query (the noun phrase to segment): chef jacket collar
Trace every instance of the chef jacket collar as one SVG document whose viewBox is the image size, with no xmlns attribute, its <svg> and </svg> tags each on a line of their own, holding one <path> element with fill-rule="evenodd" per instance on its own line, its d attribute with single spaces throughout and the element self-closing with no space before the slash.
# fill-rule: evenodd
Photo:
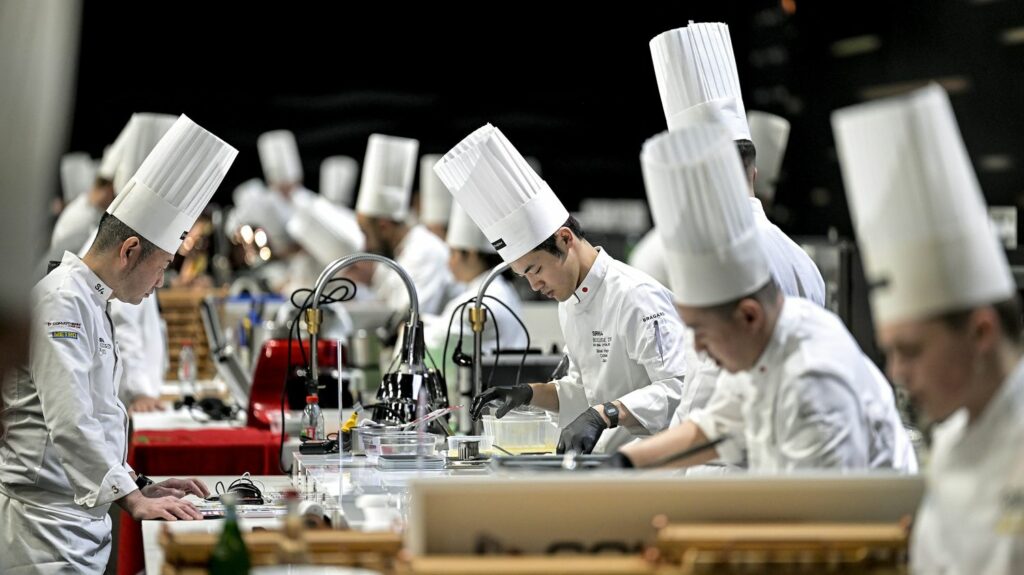
<svg viewBox="0 0 1024 575">
<path fill-rule="evenodd" d="M 598 254 L 590 270 L 581 283 L 576 289 L 573 296 L 567 302 L 584 310 L 596 296 L 606 277 L 611 258 L 599 245 L 597 248 Z"/>
<path fill-rule="evenodd" d="M 113 290 L 94 273 L 77 255 L 66 250 L 61 261 L 61 265 L 69 266 L 74 272 L 83 276 L 83 280 L 89 285 L 92 296 L 100 303 L 105 304 L 112 298 Z"/>
</svg>

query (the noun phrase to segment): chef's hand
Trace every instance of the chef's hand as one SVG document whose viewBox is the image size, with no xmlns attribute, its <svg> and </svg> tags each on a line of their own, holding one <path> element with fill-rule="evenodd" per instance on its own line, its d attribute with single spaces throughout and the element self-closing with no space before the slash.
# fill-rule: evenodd
<svg viewBox="0 0 1024 575">
<path fill-rule="evenodd" d="M 195 478 L 185 479 L 173 478 L 149 485 L 142 489 L 143 494 L 147 497 L 154 498 L 169 496 L 180 498 L 184 497 L 190 494 L 205 499 L 210 493 L 208 487 L 200 480 Z"/>
<path fill-rule="evenodd" d="M 630 458 L 620 451 L 612 455 L 600 465 L 600 468 L 605 469 L 633 469 L 635 466 Z"/>
<path fill-rule="evenodd" d="M 129 410 L 134 413 L 160 411 L 164 410 L 164 406 L 158 398 L 143 396 L 138 396 L 133 400 Z"/>
<path fill-rule="evenodd" d="M 471 414 L 474 420 L 479 419 L 485 407 L 496 407 L 497 411 L 495 415 L 499 420 L 511 410 L 530 403 L 533 397 L 533 390 L 529 384 L 517 384 L 511 387 L 491 387 L 475 397 L 471 409 Z"/>
<path fill-rule="evenodd" d="M 162 519 L 170 521 L 181 520 L 202 520 L 202 516 L 196 508 L 190 503 L 172 496 L 152 498 L 144 496 L 138 489 L 116 501 L 136 521 L 150 519 Z"/>
<path fill-rule="evenodd" d="M 557 454 L 565 453 L 568 449 L 580 454 L 587 454 L 591 453 L 602 433 L 609 426 L 595 408 L 588 408 L 562 431 L 557 448 Z"/>
</svg>

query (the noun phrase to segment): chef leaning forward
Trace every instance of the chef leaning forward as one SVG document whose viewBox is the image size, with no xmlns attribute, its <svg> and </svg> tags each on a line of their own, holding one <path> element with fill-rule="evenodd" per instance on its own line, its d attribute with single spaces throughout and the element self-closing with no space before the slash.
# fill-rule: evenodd
<svg viewBox="0 0 1024 575">
<path fill-rule="evenodd" d="M 878 468 L 916 469 L 916 461 L 897 412 L 891 387 L 873 363 L 865 356 L 837 316 L 804 299 L 783 295 L 772 277 L 761 234 L 749 205 L 739 156 L 727 129 L 713 120 L 656 136 L 645 143 L 641 157 L 647 193 L 668 258 L 671 284 L 680 315 L 693 332 L 696 349 L 709 355 L 729 374 L 720 378 L 706 407 L 692 411 L 685 422 L 665 433 L 677 436 L 669 454 L 721 438 L 724 442 L 681 464 L 704 463 L 717 455 L 732 465 L 748 460 L 751 471 L 782 472 L 803 468 L 861 469 Z M 657 438 L 626 446 L 613 461 L 643 465 L 658 460 L 648 448 Z"/>
<path fill-rule="evenodd" d="M 181 115 L 104 214 L 95 243 L 83 259 L 66 252 L 60 265 L 33 289 L 33 329 L 29 365 L 5 376 L 2 387 L 0 462 L 0 573 L 47 572 L 97 573 L 104 571 L 110 551 L 111 529 L 107 511 L 115 501 L 135 518 L 201 519 L 192 505 L 178 499 L 188 493 L 207 495 L 206 486 L 195 480 L 173 479 L 150 485 L 126 463 L 128 415 L 116 395 L 124 373 L 108 307 L 113 299 L 137 305 L 162 283 L 163 273 L 186 234 L 221 181 L 238 151 Z"/>
<path fill-rule="evenodd" d="M 923 414 L 935 422 L 925 498 L 915 523 L 911 543 L 911 570 L 924 574 L 1003 574 L 1024 572 L 1024 364 L 1021 360 L 1021 322 L 1019 301 L 1006 257 L 989 226 L 984 201 L 946 92 L 934 85 L 905 96 L 836 111 L 832 119 L 843 175 L 871 292 L 871 303 L 878 338 L 887 355 L 891 376 L 906 389 Z"/>
<path fill-rule="evenodd" d="M 603 250 L 587 242 L 580 227 L 546 184 L 498 129 L 488 124 L 472 133 L 442 158 L 435 168 L 442 181 L 515 273 L 529 280 L 532 289 L 559 301 L 559 318 L 570 361 L 569 373 L 557 381 L 491 388 L 475 398 L 472 413 L 477 418 L 485 406 L 496 406 L 499 418 L 515 407 L 527 404 L 558 412 L 562 432 L 558 449 L 582 452 L 611 450 L 634 437 L 663 430 L 679 402 L 685 369 L 682 350 L 684 327 L 674 310 L 670 291 L 646 275 L 615 260 Z"/>
<path fill-rule="evenodd" d="M 650 41 L 650 50 L 661 101 L 668 129 L 672 131 L 709 119 L 720 121 L 729 131 L 741 156 L 748 186 L 749 200 L 757 225 L 761 230 L 762 244 L 773 278 L 785 294 L 802 297 L 824 307 L 825 283 L 814 262 L 800 247 L 767 218 L 762 202 L 755 196 L 755 190 L 775 181 L 777 173 L 778 140 L 788 138 L 788 131 L 779 134 L 778 125 L 786 126 L 786 121 L 776 116 L 764 131 L 763 114 L 752 113 L 749 120 L 746 114 L 729 27 L 721 23 L 691 23 L 687 27 L 672 29 L 658 35 Z M 668 280 L 664 249 L 651 231 L 638 247 L 643 249 L 635 257 L 645 265 L 641 269 L 667 284 Z M 685 416 L 691 407 L 702 406 L 713 386 L 708 378 L 697 377 L 704 380 L 688 387 L 679 415 Z M 775 158 L 774 165 L 763 162 Z"/>
</svg>

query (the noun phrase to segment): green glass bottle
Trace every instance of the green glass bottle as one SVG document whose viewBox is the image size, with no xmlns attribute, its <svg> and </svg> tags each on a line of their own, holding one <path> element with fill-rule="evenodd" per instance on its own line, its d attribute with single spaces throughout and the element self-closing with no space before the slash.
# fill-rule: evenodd
<svg viewBox="0 0 1024 575">
<path fill-rule="evenodd" d="M 221 500 L 225 508 L 225 521 L 224 528 L 210 558 L 209 565 L 209 574 L 214 575 L 237 575 L 248 574 L 250 570 L 250 558 L 239 528 L 234 494 L 227 493 L 221 496 Z"/>
</svg>

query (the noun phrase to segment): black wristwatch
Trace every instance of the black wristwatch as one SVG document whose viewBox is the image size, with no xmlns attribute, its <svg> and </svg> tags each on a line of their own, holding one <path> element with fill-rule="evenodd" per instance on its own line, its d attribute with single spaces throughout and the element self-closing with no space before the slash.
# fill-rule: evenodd
<svg viewBox="0 0 1024 575">
<path fill-rule="evenodd" d="M 136 475 L 135 483 L 140 490 L 144 489 L 146 487 L 155 483 L 154 481 L 144 475 L 140 473 Z"/>
<path fill-rule="evenodd" d="M 610 422 L 609 428 L 618 428 L 620 411 L 613 402 L 608 402 L 603 404 L 604 413 L 608 418 Z"/>
</svg>

